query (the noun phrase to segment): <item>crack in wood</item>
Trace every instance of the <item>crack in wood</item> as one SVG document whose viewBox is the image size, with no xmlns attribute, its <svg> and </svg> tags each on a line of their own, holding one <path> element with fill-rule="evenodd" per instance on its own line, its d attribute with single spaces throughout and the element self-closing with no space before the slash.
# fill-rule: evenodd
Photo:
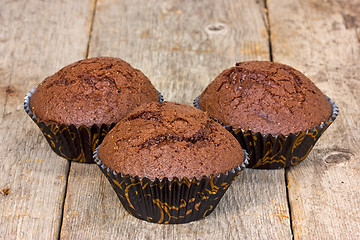
<svg viewBox="0 0 360 240">
<path fill-rule="evenodd" d="M 288 210 L 290 225 L 291 234 L 292 240 L 294 240 L 294 239 L 293 222 L 291 209 L 291 205 L 290 201 L 288 185 L 288 171 L 290 170 L 286 169 L 285 169 L 284 173 L 285 172 L 284 176 L 285 180 L 286 194 L 287 202 L 288 206 Z"/>
<path fill-rule="evenodd" d="M 269 15 L 268 2 L 270 0 L 264 0 L 264 4 L 265 18 L 265 24 L 267 31 L 268 38 L 269 54 L 270 61 L 273 61 L 272 45 L 271 38 L 271 24 Z"/>
</svg>

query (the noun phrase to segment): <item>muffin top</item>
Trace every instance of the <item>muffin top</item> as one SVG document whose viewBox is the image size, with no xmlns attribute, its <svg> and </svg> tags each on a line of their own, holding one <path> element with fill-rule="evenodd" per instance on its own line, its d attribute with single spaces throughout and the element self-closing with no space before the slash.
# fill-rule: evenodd
<svg viewBox="0 0 360 240">
<path fill-rule="evenodd" d="M 244 154 L 237 140 L 222 126 L 209 118 L 207 114 L 191 106 L 170 102 L 159 103 L 149 102 L 137 108 L 119 122 L 108 134 L 100 146 L 98 154 L 101 161 L 112 170 L 125 175 L 147 177 L 154 180 L 156 177 L 160 179 L 166 177 L 170 179 L 174 177 L 200 178 L 204 176 L 217 175 L 237 167 L 244 161 Z"/>
<path fill-rule="evenodd" d="M 199 105 L 201 109 L 208 112 L 210 116 L 218 120 L 226 125 L 230 125 L 234 128 L 240 128 L 246 130 L 250 130 L 264 134 L 280 134 L 287 135 L 291 133 L 295 134 L 300 131 L 305 131 L 319 125 L 330 118 L 332 110 L 331 105 L 324 95 L 314 84 L 311 80 L 295 69 L 289 66 L 278 63 L 263 61 L 251 61 L 238 63 L 233 67 L 224 71 L 211 82 L 199 97 Z"/>
<path fill-rule="evenodd" d="M 159 97 L 157 91 L 148 78 L 140 71 L 134 68 L 126 62 L 118 58 L 106 57 L 96 57 L 79 61 L 66 66 L 53 75 L 46 78 L 37 88 L 30 99 L 30 105 L 31 109 L 40 120 L 49 123 L 63 124 L 68 125 L 73 124 L 77 126 L 83 125 L 90 126 L 94 124 L 110 124 L 118 121 L 136 107 L 145 102 L 152 101 L 159 102 Z"/>
</svg>

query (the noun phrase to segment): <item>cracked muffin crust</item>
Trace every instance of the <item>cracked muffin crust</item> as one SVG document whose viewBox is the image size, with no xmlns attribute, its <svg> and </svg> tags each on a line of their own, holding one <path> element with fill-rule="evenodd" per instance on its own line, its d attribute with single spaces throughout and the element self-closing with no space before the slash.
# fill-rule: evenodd
<svg viewBox="0 0 360 240">
<path fill-rule="evenodd" d="M 207 114 L 191 106 L 170 102 L 159 103 L 151 102 L 137 108 L 119 122 L 109 133 L 105 138 L 98 151 L 99 157 L 104 164 L 112 170 L 125 175 L 128 174 L 132 176 L 147 177 L 151 179 L 168 177 L 189 178 L 216 175 L 226 172 L 239 166 L 244 160 L 244 154 L 237 140 L 225 129 L 219 124 L 209 118 Z"/>
<path fill-rule="evenodd" d="M 234 128 L 240 128 L 246 130 L 250 130 L 264 134 L 270 133 L 274 135 L 279 134 L 287 135 L 291 133 L 296 133 L 300 131 L 305 131 L 316 126 L 329 119 L 332 112 L 331 105 L 324 95 L 314 84 L 310 79 L 292 67 L 278 63 L 263 61 L 251 61 L 238 63 L 233 67 L 224 71 L 211 82 L 199 97 L 199 105 L 202 110 L 208 112 L 210 116 L 227 125 L 231 125 Z"/>
<path fill-rule="evenodd" d="M 39 119 L 48 124 L 52 123 L 69 125 L 73 124 L 77 126 L 83 125 L 90 126 L 94 124 L 109 124 L 117 122 L 133 109 L 143 103 L 150 101 L 159 102 L 159 97 L 157 91 L 148 78 L 139 70 L 135 69 L 128 63 L 118 58 L 106 57 L 94 57 L 96 58 L 85 59 L 68 65 L 53 75 L 46 78 L 37 88 L 31 97 L 30 104 L 31 109 Z"/>
</svg>

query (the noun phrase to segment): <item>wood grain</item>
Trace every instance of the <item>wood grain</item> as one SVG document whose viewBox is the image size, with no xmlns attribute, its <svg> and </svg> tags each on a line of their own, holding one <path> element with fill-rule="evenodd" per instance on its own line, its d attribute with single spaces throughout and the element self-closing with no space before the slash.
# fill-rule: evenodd
<svg viewBox="0 0 360 240">
<path fill-rule="evenodd" d="M 330 0 L 326 1 L 306 0 L 293 0 L 289 1 L 271 0 L 269 6 L 273 55 L 275 61 L 287 63 L 299 69 L 309 76 L 324 93 L 332 98 L 340 106 L 340 114 L 334 123 L 320 139 L 313 151 L 305 161 L 296 167 L 290 169 L 287 173 L 293 231 L 295 239 L 360 239 L 360 233 L 360 168 L 358 162 L 360 155 L 359 147 L 360 139 L 359 121 L 360 115 L 359 79 L 360 45 L 360 6 L 357 0 Z"/>
<path fill-rule="evenodd" d="M 0 64 L 0 153 L 0 215 L 0 239 L 53 239 L 58 237 L 68 169 L 68 162 L 54 154 L 40 131 L 23 110 L 23 101 L 25 94 L 38 84 L 47 76 L 53 73 L 62 66 L 83 57 L 86 51 L 89 28 L 89 22 L 91 1 L 78 2 L 72 1 L 43 2 L 35 1 L 2 1 L 0 12 L 1 29 L 0 34 L 0 51 L 1 55 Z"/>
<path fill-rule="evenodd" d="M 256 1 L 251 0 L 243 1 L 138 1 L 123 1 L 120 5 L 113 1 L 98 1 L 90 47 L 90 56 L 101 56 L 108 55 L 122 58 L 143 71 L 164 95 L 166 100 L 190 103 L 206 86 L 211 80 L 223 70 L 233 65 L 238 61 L 253 59 L 269 59 L 269 51 L 263 6 Z M 97 167 L 92 165 L 72 164 L 67 193 L 61 237 L 65 239 L 222 239 L 263 239 L 267 238 L 280 239 L 291 239 L 289 210 L 287 205 L 284 170 L 270 171 L 246 170 L 230 188 L 214 212 L 204 220 L 182 225 L 163 225 L 153 224 L 136 219 L 125 212 L 108 182 Z"/>
</svg>

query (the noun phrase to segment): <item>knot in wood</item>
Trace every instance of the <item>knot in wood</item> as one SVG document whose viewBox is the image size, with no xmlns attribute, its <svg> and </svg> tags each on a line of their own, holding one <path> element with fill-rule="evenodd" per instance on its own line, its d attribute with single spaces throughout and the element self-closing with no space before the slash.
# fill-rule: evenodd
<svg viewBox="0 0 360 240">
<path fill-rule="evenodd" d="M 226 33 L 226 25 L 222 23 L 215 23 L 208 25 L 206 28 L 206 32 L 210 34 L 222 34 Z"/>
<path fill-rule="evenodd" d="M 348 162 L 354 155 L 354 154 L 346 150 L 340 150 L 342 151 L 337 151 L 331 152 L 324 157 L 324 162 L 330 164 L 338 164 L 344 162 Z"/>
</svg>

